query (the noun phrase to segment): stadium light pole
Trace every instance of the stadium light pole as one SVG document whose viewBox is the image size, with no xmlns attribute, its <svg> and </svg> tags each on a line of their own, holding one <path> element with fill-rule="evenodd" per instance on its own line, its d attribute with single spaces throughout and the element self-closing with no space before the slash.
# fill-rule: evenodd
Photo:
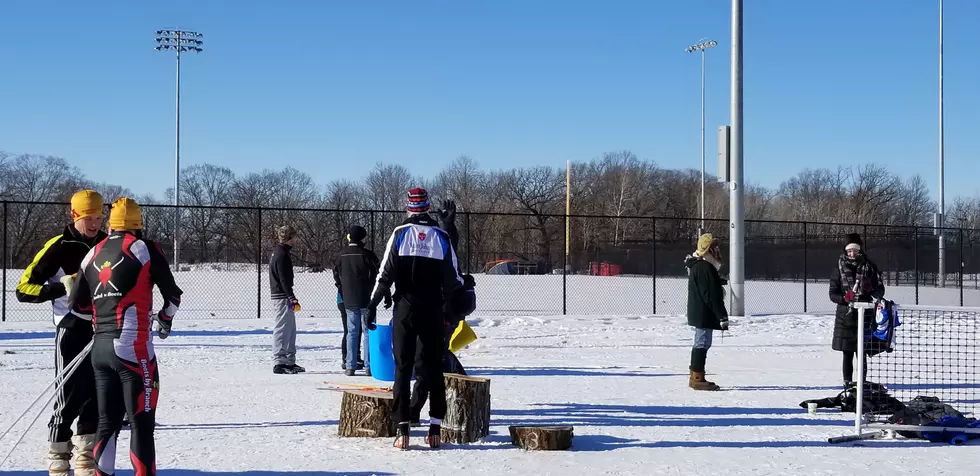
<svg viewBox="0 0 980 476">
<path fill-rule="evenodd" d="M 700 208 L 700 225 L 698 233 L 699 236 L 704 232 L 705 226 L 704 222 L 705 218 L 705 51 L 709 48 L 716 46 L 717 42 L 713 40 L 703 41 L 685 48 L 688 53 L 699 51 L 701 58 L 701 175 Z"/>
<path fill-rule="evenodd" d="M 946 276 L 945 263 L 945 231 L 944 227 L 945 217 L 944 174 L 944 122 L 943 99 L 943 1 L 939 0 L 939 209 L 936 222 L 938 229 L 938 245 L 939 251 L 938 255 L 939 287 L 945 287 Z"/>
<path fill-rule="evenodd" d="M 732 294 L 730 314 L 736 316 L 744 316 L 744 199 L 743 170 L 743 83 L 742 0 L 732 0 L 731 27 L 731 124 L 730 155 L 731 159 L 730 176 L 730 255 L 729 259 L 730 267 L 729 282 Z"/>
<path fill-rule="evenodd" d="M 160 51 L 174 51 L 176 55 L 176 85 L 175 158 L 174 201 L 175 208 L 174 231 L 174 252 L 173 259 L 174 272 L 179 271 L 179 236 L 180 216 L 179 203 L 180 157 L 180 61 L 181 53 L 195 52 L 199 53 L 203 51 L 202 46 L 204 42 L 200 39 L 204 36 L 198 32 L 179 30 L 156 30 L 156 39 L 157 45 L 154 49 Z"/>
</svg>

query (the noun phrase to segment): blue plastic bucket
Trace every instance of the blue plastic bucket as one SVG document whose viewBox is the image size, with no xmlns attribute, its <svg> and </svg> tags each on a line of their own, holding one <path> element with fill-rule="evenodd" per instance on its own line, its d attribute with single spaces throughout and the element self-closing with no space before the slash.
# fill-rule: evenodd
<svg viewBox="0 0 980 476">
<path fill-rule="evenodd" d="M 370 358 L 370 368 L 372 376 L 377 380 L 387 382 L 394 382 L 395 368 L 392 345 L 392 329 L 390 325 L 376 324 L 376 329 L 367 331 L 368 335 Z"/>
</svg>

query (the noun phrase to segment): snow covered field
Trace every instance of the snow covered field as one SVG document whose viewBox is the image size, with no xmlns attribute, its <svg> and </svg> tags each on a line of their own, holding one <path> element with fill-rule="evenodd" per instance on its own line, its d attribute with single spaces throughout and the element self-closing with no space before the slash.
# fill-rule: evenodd
<svg viewBox="0 0 980 476">
<path fill-rule="evenodd" d="M 887 440 L 829 446 L 826 438 L 853 432 L 853 415 L 825 409 L 813 417 L 798 405 L 802 400 L 834 396 L 840 391 L 840 354 L 830 350 L 831 314 L 756 316 L 736 319 L 726 336 L 717 335 L 708 362 L 709 378 L 724 387 L 719 393 L 696 392 L 687 388 L 691 335 L 684 318 L 669 308 L 665 315 L 618 313 L 559 316 L 503 310 L 505 299 L 488 297 L 470 321 L 480 339 L 458 355 L 471 374 L 491 378 L 492 406 L 491 436 L 483 443 L 445 446 L 437 451 L 421 447 L 423 430 L 417 429 L 414 452 L 392 450 L 391 439 L 349 439 L 336 436 L 341 393 L 321 389 L 324 381 L 378 384 L 372 377 L 345 377 L 340 371 L 341 324 L 336 309 L 319 310 L 299 320 L 298 360 L 309 372 L 299 375 L 274 375 L 271 371 L 271 319 L 200 319 L 209 303 L 226 313 L 234 310 L 236 292 L 251 301 L 255 287 L 235 288 L 215 279 L 201 283 L 223 286 L 200 300 L 192 293 L 168 340 L 156 340 L 162 378 L 157 430 L 158 464 L 161 474 L 432 475 L 485 474 L 642 474 L 971 474 L 975 466 L 975 449 L 907 440 Z M 3 323 L 0 332 L 0 426 L 4 430 L 53 378 L 53 331 L 48 321 Z M 510 445 L 507 425 L 527 423 L 567 424 L 576 427 L 572 450 L 561 452 L 525 452 Z M 0 472 L 44 476 L 43 457 L 47 408 Z M 607 290 L 579 286 L 572 299 L 619 310 Z M 125 450 L 130 440 L 122 434 L 116 474 L 133 474 Z M 497 290 L 518 297 L 541 291 L 531 277 L 524 285 Z M 27 425 L 24 420 L 0 444 L 4 455 Z M 378 321 L 387 321 L 391 312 L 381 310 Z M 618 278 L 600 278 L 594 282 L 609 283 Z M 300 280 L 308 294 L 313 284 Z M 481 299 L 493 284 L 483 284 Z"/>
<path fill-rule="evenodd" d="M 803 284 L 748 282 L 747 312 L 753 316 L 735 319 L 731 331 L 717 338 L 708 359 L 709 378 L 723 386 L 724 392 L 699 393 L 686 388 L 691 332 L 685 323 L 686 283 L 683 279 L 657 279 L 657 314 L 652 316 L 653 284 L 651 278 L 568 276 L 569 316 L 561 316 L 562 276 L 477 276 L 479 310 L 470 321 L 481 339 L 458 355 L 471 374 L 492 378 L 492 435 L 483 443 L 404 453 L 390 449 L 390 439 L 343 439 L 337 436 L 340 393 L 322 389 L 324 381 L 378 384 L 368 376 L 345 377 L 340 370 L 341 327 L 330 273 L 297 273 L 297 293 L 304 307 L 299 324 L 299 360 L 309 371 L 302 375 L 274 375 L 271 371 L 271 325 L 266 278 L 262 275 L 263 319 L 256 319 L 256 272 L 197 270 L 176 275 L 186 294 L 172 337 L 157 342 L 162 376 L 158 432 L 158 466 L 163 474 L 236 473 L 271 474 L 456 474 L 462 469 L 475 474 L 871 474 L 951 473 L 966 471 L 964 449 L 914 441 L 879 441 L 835 446 L 824 443 L 828 437 L 852 432 L 852 415 L 823 410 L 814 417 L 798 406 L 802 400 L 834 396 L 840 391 L 840 354 L 830 350 L 833 305 L 826 298 L 826 283 L 808 284 L 809 314 L 801 314 Z M 5 430 L 53 377 L 53 330 L 48 319 L 50 306 L 18 304 L 11 295 L 20 273 L 8 271 L 8 320 L 0 326 L 0 427 Z M 507 425 L 525 423 L 574 424 L 573 448 L 569 452 L 527 453 L 510 446 Z M 47 408 L 2 470 L 42 476 L 42 451 L 48 414 Z M 958 305 L 959 289 L 920 288 L 920 303 Z M 914 302 L 914 288 L 891 286 L 886 295 L 902 304 Z M 26 426 L 23 420 L 0 444 L 4 455 Z M 980 305 L 980 291 L 964 290 L 966 305 Z M 125 451 L 119 451 L 120 474 L 132 474 Z M 389 319 L 390 311 L 381 311 L 379 321 Z"/>
<path fill-rule="evenodd" d="M 563 311 L 563 286 L 567 286 L 567 312 L 571 315 L 604 315 L 682 314 L 686 312 L 687 282 L 684 278 L 658 277 L 655 288 L 651 277 L 617 276 L 613 277 L 569 275 L 565 284 L 561 275 L 509 276 L 475 274 L 480 312 L 489 315 L 560 315 Z M 268 278 L 264 270 L 260 276 L 253 267 L 247 271 L 209 271 L 200 269 L 176 273 L 176 281 L 185 292 L 180 316 L 186 319 L 228 319 L 257 318 L 257 293 L 261 286 L 261 308 L 263 316 L 270 316 L 273 312 L 268 296 Z M 751 315 L 802 313 L 805 292 L 808 314 L 833 312 L 834 304 L 828 300 L 828 282 L 793 283 L 786 282 L 748 281 L 746 285 L 746 313 Z M 337 314 L 332 272 L 320 273 L 298 272 L 296 276 L 296 294 L 303 307 L 303 317 L 322 318 Z M 34 305 L 17 302 L 14 293 L 21 270 L 7 270 L 6 291 L 7 323 L 49 319 Z M 951 280 L 947 288 L 919 286 L 919 304 L 940 305 L 960 305 L 960 291 Z M 886 297 L 901 304 L 916 304 L 916 290 L 914 286 L 886 286 Z M 963 289 L 964 306 L 980 306 L 980 289 Z"/>
</svg>

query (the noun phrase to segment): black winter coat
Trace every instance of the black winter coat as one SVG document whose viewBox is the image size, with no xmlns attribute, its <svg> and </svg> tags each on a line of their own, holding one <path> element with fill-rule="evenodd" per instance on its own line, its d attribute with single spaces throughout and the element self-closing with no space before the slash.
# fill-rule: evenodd
<svg viewBox="0 0 980 476">
<path fill-rule="evenodd" d="M 293 266 L 290 253 L 291 246 L 280 244 L 274 250 L 271 257 L 269 266 L 270 290 L 272 299 L 296 299 L 293 289 L 294 279 L 293 270 Z"/>
<path fill-rule="evenodd" d="M 379 260 L 374 252 L 365 248 L 361 245 L 351 244 L 337 258 L 333 271 L 335 283 L 342 296 L 344 306 L 348 309 L 366 309 L 370 303 L 371 295 L 380 266 Z"/>
<path fill-rule="evenodd" d="M 836 266 L 831 276 L 829 291 L 830 300 L 837 304 L 835 316 L 835 322 L 831 348 L 836 351 L 857 352 L 858 337 L 857 332 L 858 318 L 857 314 L 858 310 L 850 307 L 848 303 L 844 302 L 844 297 L 847 290 L 843 282 L 839 266 Z M 869 292 L 863 291 L 855 297 L 855 301 L 868 302 L 883 298 L 885 291 L 878 268 L 875 263 L 862 254 L 860 259 L 867 260 L 869 267 L 872 281 Z M 867 333 L 874 329 L 875 324 L 872 310 L 867 310 L 865 320 L 865 332 Z M 857 266 L 857 262 L 855 262 L 846 266 Z"/>
<path fill-rule="evenodd" d="M 729 319 L 724 303 L 724 291 L 723 286 L 726 282 L 712 263 L 699 258 L 689 257 L 685 263 L 688 269 L 689 277 L 687 313 L 688 324 L 697 328 L 721 330 L 721 322 Z"/>
</svg>

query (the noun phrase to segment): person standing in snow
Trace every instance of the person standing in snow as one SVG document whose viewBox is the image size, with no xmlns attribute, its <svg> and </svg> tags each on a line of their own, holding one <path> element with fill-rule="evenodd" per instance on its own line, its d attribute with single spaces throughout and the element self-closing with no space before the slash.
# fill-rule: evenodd
<svg viewBox="0 0 980 476">
<path fill-rule="evenodd" d="M 340 346 L 342 351 L 342 369 L 347 370 L 347 358 L 348 318 L 346 308 L 343 301 L 341 290 L 338 288 L 336 292 L 336 297 L 337 307 L 340 313 L 342 320 L 343 332 L 342 341 Z M 364 363 L 360 355 L 360 343 L 358 340 L 357 345 L 358 352 L 357 357 L 357 365 L 356 369 L 363 369 Z"/>
<path fill-rule="evenodd" d="M 719 386 L 705 379 L 705 367 L 707 355 L 712 343 L 713 330 L 728 330 L 728 315 L 724 303 L 724 291 L 723 287 L 726 282 L 719 274 L 719 270 L 722 265 L 722 257 L 719 240 L 713 238 L 709 232 L 699 237 L 696 252 L 685 257 L 685 265 L 689 269 L 687 314 L 688 324 L 695 328 L 694 343 L 691 354 L 689 387 L 696 390 L 719 390 Z"/>
<path fill-rule="evenodd" d="M 443 313 L 446 302 L 451 303 L 454 292 L 463 285 L 463 278 L 458 274 L 456 253 L 449 236 L 428 213 L 431 204 L 424 188 L 413 188 L 408 193 L 407 218 L 403 224 L 395 228 L 387 243 L 365 321 L 369 329 L 373 329 L 378 304 L 390 293 L 391 285 L 395 286 L 395 305 L 392 325 L 395 366 L 395 381 L 393 387 L 394 420 L 397 424 L 397 436 L 393 446 L 405 450 L 409 449 L 410 417 L 410 383 L 418 338 L 421 342 L 424 373 L 430 384 L 430 425 L 426 440 L 429 446 L 435 448 L 440 446 L 441 421 L 446 414 L 446 399 L 442 368 L 444 322 Z"/>
<path fill-rule="evenodd" d="M 465 370 L 455 355 L 450 349 L 450 341 L 453 333 L 461 321 L 475 310 L 476 303 L 475 292 L 475 282 L 472 275 L 462 275 L 464 282 L 464 286 L 457 289 L 453 296 L 453 303 L 447 302 L 444 308 L 444 340 L 443 373 L 455 373 L 465 375 Z M 410 420 L 411 426 L 419 426 L 422 408 L 428 397 L 429 389 L 421 353 L 421 340 L 419 339 L 416 350 L 415 363 L 415 383 L 413 387 L 410 408 Z M 454 200 L 445 200 L 436 214 L 441 228 L 446 231 L 454 249 L 458 249 L 458 229 L 455 224 L 456 206 Z"/>
<path fill-rule="evenodd" d="M 272 371 L 276 374 L 294 374 L 305 372 L 304 368 L 295 363 L 296 346 L 296 327 L 295 312 L 299 310 L 300 306 L 293 291 L 294 279 L 292 260 L 290 251 L 295 243 L 297 233 L 291 225 L 283 225 L 277 229 L 277 236 L 279 243 L 272 253 L 269 266 L 270 288 L 271 297 L 276 309 L 275 325 L 273 335 L 274 366 Z"/>
<path fill-rule="evenodd" d="M 67 306 L 70 283 L 87 252 L 108 235 L 101 229 L 103 221 L 103 197 L 95 190 L 80 190 L 71 197 L 70 208 L 72 223 L 64 228 L 63 232 L 49 239 L 27 267 L 16 287 L 15 294 L 19 302 L 30 303 L 51 302 L 56 333 L 54 350 L 57 376 L 86 347 L 93 337 L 91 312 Z M 67 476 L 71 468 L 70 460 L 73 448 L 75 452 L 75 475 L 94 475 L 93 449 L 98 422 L 98 409 L 90 354 L 86 356 L 68 379 L 59 381 L 53 413 L 49 422 L 47 460 L 50 475 Z M 77 418 L 76 435 L 71 428 Z"/>
<path fill-rule="evenodd" d="M 109 218 L 110 234 L 84 256 L 69 295 L 69 306 L 92 310 L 94 335 L 91 357 L 98 403 L 98 425 L 94 456 L 99 476 L 115 474 L 117 436 L 121 428 L 124 415 L 129 417 L 131 429 L 129 456 L 136 475 L 156 475 L 156 453 L 154 437 L 155 420 L 160 384 L 157 357 L 155 353 L 151 327 L 155 327 L 159 337 L 164 340 L 169 335 L 184 292 L 177 286 L 166 258 L 156 242 L 142 238 L 142 214 L 139 205 L 131 199 L 123 197 L 113 203 Z M 152 316 L 153 286 L 157 286 L 162 296 L 162 309 Z"/>
<path fill-rule="evenodd" d="M 351 377 L 357 368 L 358 342 L 363 340 L 364 358 L 364 367 L 366 375 L 371 376 L 367 328 L 361 329 L 371 296 L 371 292 L 379 270 L 380 264 L 376 254 L 371 250 L 366 249 L 364 241 L 367 236 L 366 230 L 358 225 L 353 225 L 347 236 L 349 243 L 346 249 L 338 256 L 333 271 L 335 283 L 341 294 L 347 317 L 346 365 L 345 374 Z M 386 309 L 391 307 L 391 295 L 384 295 Z"/>
<path fill-rule="evenodd" d="M 854 362 L 858 341 L 858 309 L 850 307 L 851 302 L 871 302 L 876 299 L 883 299 L 885 290 L 878 267 L 866 254 L 863 249 L 863 241 L 858 233 L 847 234 L 844 251 L 840 257 L 830 279 L 829 292 L 830 300 L 837 304 L 832 344 L 832 350 L 843 352 L 842 373 L 845 391 L 855 386 L 853 378 Z M 869 336 L 875 327 L 874 317 L 865 316 L 865 330 Z M 867 359 L 865 355 L 860 357 L 863 361 L 863 378 L 867 373 Z"/>
</svg>

